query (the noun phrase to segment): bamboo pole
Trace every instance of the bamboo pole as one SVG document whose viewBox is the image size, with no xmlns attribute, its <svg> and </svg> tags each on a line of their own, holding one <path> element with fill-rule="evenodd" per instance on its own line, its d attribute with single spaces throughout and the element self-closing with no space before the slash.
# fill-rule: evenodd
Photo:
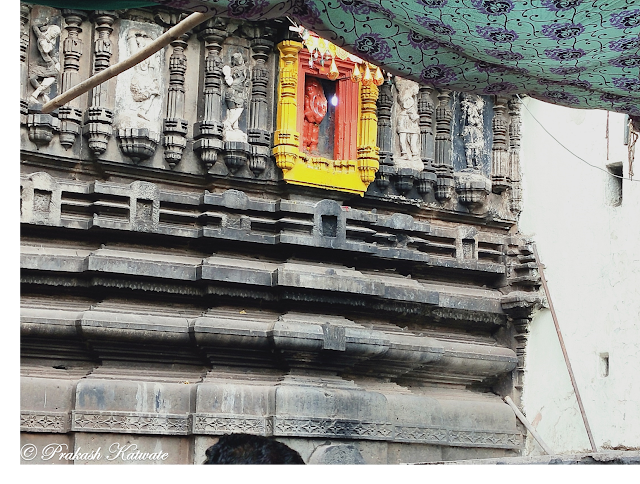
<svg viewBox="0 0 640 484">
<path fill-rule="evenodd" d="M 126 59 L 92 76 L 56 97 L 45 104 L 42 109 L 43 114 L 49 113 L 57 108 L 62 106 L 93 88 L 125 71 L 151 56 L 172 42 L 191 29 L 211 18 L 215 14 L 211 13 L 193 13 L 177 24 L 138 52 Z"/>
<path fill-rule="evenodd" d="M 541 278 L 541 281 L 547 298 L 557 334 L 573 388 L 574 390 L 585 427 L 593 452 L 597 452 L 597 450 L 582 402 L 567 352 L 557 318 L 557 316 L 551 299 L 550 294 L 544 274 L 543 267 L 540 261 L 535 243 L 533 245 L 533 250 L 536 262 L 538 266 Z"/>
<path fill-rule="evenodd" d="M 505 396 L 504 400 L 512 409 L 517 417 L 525 426 L 535 439 L 540 445 L 547 455 L 552 455 L 553 452 L 544 442 L 540 436 L 537 432 L 518 408 L 509 396 Z"/>
</svg>

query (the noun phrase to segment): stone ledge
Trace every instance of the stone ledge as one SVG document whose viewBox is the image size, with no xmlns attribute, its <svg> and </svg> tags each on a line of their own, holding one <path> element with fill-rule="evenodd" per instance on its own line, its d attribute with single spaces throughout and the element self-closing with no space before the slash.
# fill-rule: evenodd
<svg viewBox="0 0 640 484">
<path fill-rule="evenodd" d="M 479 459 L 452 461 L 445 461 L 421 463 L 415 465 L 528 465 L 582 465 L 593 464 L 640 465 L 640 450 L 628 451 L 612 451 L 614 450 L 595 453 L 567 454 L 558 454 L 541 456 L 509 457 L 493 459 Z"/>
</svg>

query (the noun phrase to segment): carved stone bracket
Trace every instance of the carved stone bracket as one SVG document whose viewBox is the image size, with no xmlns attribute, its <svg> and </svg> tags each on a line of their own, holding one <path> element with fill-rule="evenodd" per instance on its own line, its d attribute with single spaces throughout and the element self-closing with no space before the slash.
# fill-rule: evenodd
<svg viewBox="0 0 640 484">
<path fill-rule="evenodd" d="M 234 173 L 247 164 L 248 159 L 251 154 L 251 146 L 247 143 L 239 141 L 224 141 L 224 152 L 223 156 L 225 164 L 231 173 Z"/>
<path fill-rule="evenodd" d="M 38 146 L 47 146 L 53 138 L 54 134 L 60 129 L 60 122 L 58 118 L 52 114 L 43 114 L 39 112 L 39 106 L 37 105 L 29 109 L 29 113 L 27 117 L 27 124 L 29 139 Z"/>
<path fill-rule="evenodd" d="M 468 206 L 471 210 L 480 208 L 485 204 L 488 195 L 491 191 L 491 181 L 484 176 L 479 170 L 471 169 L 467 168 L 455 174 L 456 191 L 458 194 L 458 201 L 462 204 Z"/>
<path fill-rule="evenodd" d="M 418 176 L 418 172 L 409 168 L 399 168 L 396 173 L 394 186 L 399 193 L 403 195 L 410 191 L 414 187 L 414 182 Z"/>
<path fill-rule="evenodd" d="M 144 128 L 123 128 L 117 130 L 117 137 L 122 153 L 137 162 L 149 158 L 154 154 L 159 141 L 159 134 Z"/>
</svg>

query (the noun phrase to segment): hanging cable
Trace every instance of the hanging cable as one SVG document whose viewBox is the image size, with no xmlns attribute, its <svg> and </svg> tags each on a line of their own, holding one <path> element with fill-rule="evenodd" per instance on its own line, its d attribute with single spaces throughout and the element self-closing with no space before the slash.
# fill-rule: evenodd
<svg viewBox="0 0 640 484">
<path fill-rule="evenodd" d="M 603 172 L 610 176 L 621 179 L 625 179 L 625 176 L 616 175 L 602 168 L 587 161 L 572 151 L 563 144 L 545 128 L 542 124 L 531 112 L 528 108 L 523 102 L 522 105 L 531 116 L 545 132 L 567 151 L 574 156 L 586 164 Z M 632 180 L 633 173 L 630 169 L 630 176 L 629 181 L 636 182 L 640 181 L 640 180 Z M 515 96 L 522 102 L 522 100 L 518 94 Z M 635 138 L 636 140 L 639 134 L 635 133 Z M 630 137 L 632 131 L 630 129 Z M 629 152 L 631 157 L 631 150 L 630 152 Z"/>
</svg>

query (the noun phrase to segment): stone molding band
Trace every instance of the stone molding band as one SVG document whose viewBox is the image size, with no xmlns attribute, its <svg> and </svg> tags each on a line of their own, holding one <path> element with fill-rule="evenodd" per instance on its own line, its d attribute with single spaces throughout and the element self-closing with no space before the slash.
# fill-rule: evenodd
<svg viewBox="0 0 640 484">
<path fill-rule="evenodd" d="M 317 438 L 339 438 L 467 447 L 481 447 L 519 449 L 522 444 L 522 434 L 515 432 L 501 432 L 472 429 L 450 429 L 437 427 L 396 425 L 390 423 L 320 418 L 293 418 L 273 416 L 258 417 L 241 415 L 209 414 L 169 414 L 161 416 L 147 413 L 89 411 L 53 412 L 21 411 L 21 432 L 67 433 L 72 432 L 103 432 L 133 434 L 172 435 L 219 435 L 238 432 L 269 436 Z"/>
</svg>

